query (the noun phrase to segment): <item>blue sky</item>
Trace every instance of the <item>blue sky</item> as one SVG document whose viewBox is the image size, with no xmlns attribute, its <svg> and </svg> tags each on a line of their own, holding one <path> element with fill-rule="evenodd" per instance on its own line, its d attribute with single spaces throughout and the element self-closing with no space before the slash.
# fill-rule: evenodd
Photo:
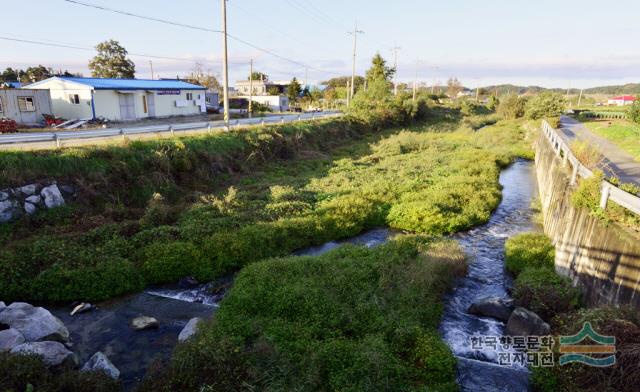
<svg viewBox="0 0 640 392">
<path fill-rule="evenodd" d="M 380 1 L 376 0 L 229 0 L 228 5 L 229 33 L 261 47 L 310 66 L 309 82 L 317 82 L 336 75 L 350 74 L 352 42 L 347 32 L 356 21 L 365 34 L 359 38 L 357 69 L 362 74 L 376 50 L 391 61 L 391 47 L 399 45 L 399 80 L 412 81 L 417 71 L 419 80 L 430 83 L 456 76 L 469 86 L 499 83 L 532 84 L 557 87 L 583 87 L 640 81 L 640 22 L 640 1 L 620 0 L 609 3 L 587 0 L 509 0 L 449 0 L 445 1 L 411 0 Z M 198 62 L 216 74 L 221 74 L 221 34 L 186 29 L 128 17 L 71 4 L 62 0 L 4 1 L 0 36 L 63 43 L 90 47 L 108 38 L 119 40 L 131 53 L 174 57 L 182 60 L 153 60 L 156 74 L 167 78 L 185 74 Z M 81 0 L 87 2 L 182 23 L 220 29 L 220 0 L 184 0 L 180 2 L 162 0 Z M 89 74 L 86 64 L 93 53 L 74 49 L 54 48 L 0 40 L 0 67 L 25 67 L 38 64 Z M 304 67 L 263 53 L 230 40 L 230 74 L 232 81 L 247 75 L 249 58 L 255 58 L 256 69 L 266 72 L 274 79 L 305 78 Z M 135 56 L 138 77 L 150 77 L 149 58 Z"/>
</svg>

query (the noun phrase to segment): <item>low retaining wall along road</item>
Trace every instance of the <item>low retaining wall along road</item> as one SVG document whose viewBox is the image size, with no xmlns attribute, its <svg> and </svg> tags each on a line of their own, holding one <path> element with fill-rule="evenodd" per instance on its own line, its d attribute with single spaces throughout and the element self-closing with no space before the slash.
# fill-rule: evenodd
<svg viewBox="0 0 640 392">
<path fill-rule="evenodd" d="M 612 223 L 605 226 L 598 218 L 591 216 L 589 210 L 575 208 L 571 201 L 571 196 L 580 178 L 587 178 L 594 175 L 577 160 L 557 131 L 544 122 L 541 135 L 536 144 L 536 170 L 544 218 L 544 231 L 553 241 L 556 246 L 555 269 L 561 274 L 570 277 L 574 282 L 585 289 L 587 305 L 622 305 L 629 304 L 640 310 L 640 237 Z M 607 203 L 617 203 L 637 213 L 640 209 L 640 199 L 621 190 L 603 181 L 601 205 L 606 208 Z"/>
</svg>

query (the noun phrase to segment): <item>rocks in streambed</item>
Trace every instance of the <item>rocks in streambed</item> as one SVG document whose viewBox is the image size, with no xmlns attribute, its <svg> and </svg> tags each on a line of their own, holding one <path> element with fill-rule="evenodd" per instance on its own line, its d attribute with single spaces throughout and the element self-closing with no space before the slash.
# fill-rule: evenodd
<svg viewBox="0 0 640 392">
<path fill-rule="evenodd" d="M 45 365 L 52 367 L 67 365 L 74 367 L 78 365 L 78 360 L 76 355 L 65 347 L 62 343 L 51 341 L 46 341 L 44 342 L 35 342 L 25 343 L 14 347 L 11 351 L 12 354 L 21 355 L 36 355 L 41 357 Z"/>
<path fill-rule="evenodd" d="M 140 331 L 148 329 L 157 328 L 160 326 L 158 320 L 152 317 L 144 316 L 140 316 L 133 319 L 130 324 L 131 328 L 137 331 Z"/>
<path fill-rule="evenodd" d="M 550 331 L 550 327 L 548 323 L 544 322 L 537 314 L 522 307 L 516 307 L 509 318 L 507 324 L 505 332 L 506 335 L 515 336 L 542 336 L 549 335 Z"/>
<path fill-rule="evenodd" d="M 524 392 L 530 390 L 529 379 L 529 372 L 524 369 L 516 369 L 491 363 L 461 357 L 457 357 L 458 381 L 462 391 L 487 392 Z"/>
<path fill-rule="evenodd" d="M 109 376 L 114 379 L 118 379 L 120 375 L 120 371 L 109 359 L 104 353 L 100 352 L 96 352 L 84 365 L 81 369 L 81 371 L 88 372 L 104 372 Z"/>
<path fill-rule="evenodd" d="M 189 339 L 198 332 L 199 328 L 199 324 L 203 321 L 201 318 L 196 317 L 191 319 L 186 325 L 180 333 L 178 339 L 181 343 Z"/>
<path fill-rule="evenodd" d="M 23 335 L 18 330 L 11 328 L 4 330 L 0 331 L 0 352 L 6 352 L 10 351 L 17 346 L 22 345 L 26 341 Z"/>
<path fill-rule="evenodd" d="M 4 302 L 0 301 L 0 312 L 1 312 L 6 308 L 6 304 Z"/>
<path fill-rule="evenodd" d="M 94 307 L 94 306 L 89 303 L 81 303 L 77 305 L 76 305 L 70 313 L 70 316 L 73 316 L 77 314 L 81 314 L 89 311 L 95 308 Z"/>
<path fill-rule="evenodd" d="M 468 309 L 468 313 L 477 316 L 494 318 L 504 322 L 508 321 L 515 307 L 512 300 L 508 300 L 503 298 L 493 297 L 485 297 L 472 304 Z"/>
<path fill-rule="evenodd" d="M 181 289 L 189 289 L 197 287 L 201 283 L 193 277 L 190 276 L 180 279 L 178 286 Z"/>
<path fill-rule="evenodd" d="M 46 309 L 39 307 L 35 307 L 27 303 L 15 302 L 4 309 L 0 314 L 0 324 L 5 324 L 12 328 L 17 330 L 23 335 L 27 342 L 54 341 L 65 343 L 69 342 L 69 332 L 61 320 L 54 316 Z"/>
</svg>

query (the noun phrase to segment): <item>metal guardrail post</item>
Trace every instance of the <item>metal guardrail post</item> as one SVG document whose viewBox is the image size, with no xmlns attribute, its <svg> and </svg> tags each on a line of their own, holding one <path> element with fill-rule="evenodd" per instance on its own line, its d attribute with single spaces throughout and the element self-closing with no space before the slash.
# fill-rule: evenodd
<svg viewBox="0 0 640 392">
<path fill-rule="evenodd" d="M 263 117 L 261 121 L 261 126 L 264 127 L 265 125 L 265 121 Z"/>
<path fill-rule="evenodd" d="M 207 132 L 210 133 L 212 132 L 212 127 L 211 123 L 208 123 L 207 126 Z"/>
<path fill-rule="evenodd" d="M 568 162 L 568 156 L 569 152 L 568 151 L 564 151 L 563 162 L 563 166 L 566 167 Z"/>
<path fill-rule="evenodd" d="M 236 121 L 236 128 L 239 129 L 240 129 L 240 121 L 238 118 Z"/>
<path fill-rule="evenodd" d="M 301 115 L 298 115 L 297 121 L 300 122 L 302 119 Z"/>
<path fill-rule="evenodd" d="M 175 133 L 172 125 L 170 125 L 169 128 L 169 130 L 171 134 L 171 136 L 175 136 Z"/>
<path fill-rule="evenodd" d="M 605 209 L 606 209 L 610 194 L 610 186 L 603 184 L 602 188 L 600 204 L 600 208 Z"/>
<path fill-rule="evenodd" d="M 281 116 L 281 123 L 284 124 L 285 123 L 285 119 L 284 116 Z"/>
<path fill-rule="evenodd" d="M 570 185 L 574 186 L 576 184 L 578 172 L 578 168 L 579 162 L 576 162 L 573 167 L 572 174 L 570 182 Z"/>
<path fill-rule="evenodd" d="M 121 128 L 120 131 L 121 137 L 122 135 L 122 139 L 124 142 L 125 138 L 125 133 L 124 129 Z"/>
</svg>

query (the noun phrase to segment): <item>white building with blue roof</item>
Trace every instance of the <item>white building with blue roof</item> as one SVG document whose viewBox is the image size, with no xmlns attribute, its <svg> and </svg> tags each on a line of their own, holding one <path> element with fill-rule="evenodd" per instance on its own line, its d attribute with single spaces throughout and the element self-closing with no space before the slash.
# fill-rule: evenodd
<svg viewBox="0 0 640 392">
<path fill-rule="evenodd" d="M 114 121 L 128 121 L 149 118 L 158 118 L 176 116 L 194 115 L 206 112 L 205 87 L 178 80 L 111 79 L 101 78 L 54 77 L 23 87 L 30 89 L 46 89 L 50 91 L 53 112 L 57 116 L 69 119 L 93 119 L 102 118 Z"/>
</svg>

